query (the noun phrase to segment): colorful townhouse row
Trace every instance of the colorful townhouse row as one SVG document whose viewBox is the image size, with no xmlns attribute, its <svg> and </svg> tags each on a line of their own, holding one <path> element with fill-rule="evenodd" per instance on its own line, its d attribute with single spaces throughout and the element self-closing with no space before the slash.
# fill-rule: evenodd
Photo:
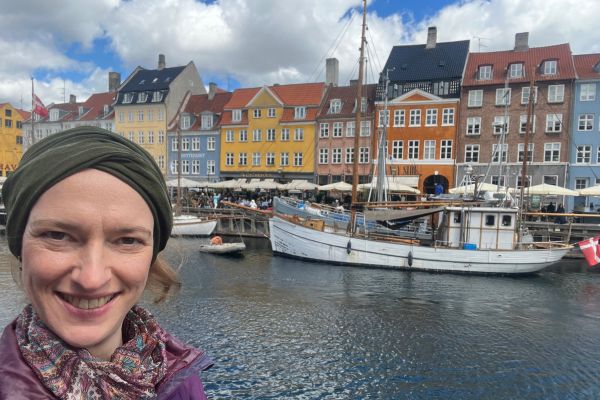
<svg viewBox="0 0 600 400">
<path fill-rule="evenodd" d="M 241 88 L 229 93 L 209 83 L 207 92 L 193 61 L 186 66 L 166 67 L 165 57 L 160 54 L 157 69 L 136 68 L 123 83 L 117 73 L 109 73 L 109 92 L 94 95 L 81 104 L 73 97 L 69 103 L 51 105 L 48 117 L 35 122 L 35 134 L 31 135 L 31 122 L 23 123 L 24 137 L 38 139 L 59 130 L 85 124 L 105 127 L 144 146 L 155 158 L 168 179 L 175 176 L 180 162 L 183 176 L 200 182 L 237 178 L 267 178 L 283 181 L 305 179 L 322 184 L 351 179 L 354 157 L 358 156 L 360 180 L 366 182 L 375 169 L 379 134 L 385 131 L 387 176 L 431 194 L 436 183 L 440 183 L 447 189 L 461 183 L 468 168 L 476 175 L 487 176 L 487 182 L 520 187 L 523 158 L 528 158 L 527 184 L 549 183 L 578 189 L 599 183 L 600 147 L 599 100 L 596 93 L 600 77 L 600 54 L 572 55 L 569 44 L 529 48 L 528 33 L 517 33 L 513 50 L 469 53 L 469 40 L 437 43 L 437 30 L 430 27 L 426 44 L 393 47 L 377 85 L 364 85 L 360 105 L 356 100 L 356 82 L 339 87 L 337 59 L 327 59 L 326 82 Z M 533 98 L 532 121 L 527 152 L 524 147 L 529 100 Z M 362 114 L 362 125 L 356 128 L 353 118 L 358 109 Z M 358 155 L 354 154 L 354 135 L 359 135 Z M 573 199 L 575 205 L 585 202 L 584 197 Z"/>
</svg>

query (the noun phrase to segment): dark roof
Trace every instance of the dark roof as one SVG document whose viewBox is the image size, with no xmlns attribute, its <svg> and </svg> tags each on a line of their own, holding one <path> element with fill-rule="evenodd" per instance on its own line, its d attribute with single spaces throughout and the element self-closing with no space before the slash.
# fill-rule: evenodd
<svg viewBox="0 0 600 400">
<path fill-rule="evenodd" d="M 175 79 L 185 68 L 184 66 L 175 67 L 151 70 L 140 68 L 123 88 L 118 92 L 128 92 L 151 91 L 168 89 L 170 85 Z"/>
<path fill-rule="evenodd" d="M 353 118 L 355 115 L 354 108 L 357 92 L 357 85 L 351 85 L 349 86 L 342 86 L 332 87 L 328 90 L 326 99 L 323 103 L 318 115 L 319 119 L 331 118 L 335 119 L 342 118 Z M 368 84 L 362 86 L 362 97 L 367 98 L 367 110 L 366 115 L 371 115 L 374 111 L 374 105 L 376 84 Z M 341 108 L 339 113 L 333 114 L 328 113 L 331 100 L 338 99 L 341 101 Z"/>
<path fill-rule="evenodd" d="M 389 71 L 389 78 L 391 82 L 408 82 L 445 80 L 451 78 L 461 78 L 463 73 L 464 68 L 469 50 L 469 40 L 437 43 L 434 48 L 427 49 L 425 44 L 417 45 L 394 46 L 390 54 L 382 72 L 395 68 Z"/>
</svg>

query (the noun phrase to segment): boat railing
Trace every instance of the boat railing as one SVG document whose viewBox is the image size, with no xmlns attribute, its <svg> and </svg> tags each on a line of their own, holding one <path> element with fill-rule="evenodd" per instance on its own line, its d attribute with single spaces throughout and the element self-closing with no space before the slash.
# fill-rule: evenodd
<svg viewBox="0 0 600 400">
<path fill-rule="evenodd" d="M 551 240 L 545 241 L 526 241 L 514 243 L 510 242 L 499 242 L 496 247 L 484 247 L 482 248 L 477 246 L 471 242 L 454 242 L 439 240 L 435 240 L 433 243 L 434 247 L 455 248 L 470 250 L 491 250 L 489 251 L 498 250 L 509 250 L 501 247 L 502 243 L 508 246 L 514 246 L 513 249 L 523 249 L 525 248 L 532 249 L 536 248 L 541 249 L 566 248 L 572 246 L 563 240 L 555 241 Z"/>
</svg>

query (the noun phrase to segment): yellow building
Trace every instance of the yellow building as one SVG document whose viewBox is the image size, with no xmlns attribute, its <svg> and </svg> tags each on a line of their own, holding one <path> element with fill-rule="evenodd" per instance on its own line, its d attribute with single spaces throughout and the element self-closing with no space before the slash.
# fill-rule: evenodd
<svg viewBox="0 0 600 400">
<path fill-rule="evenodd" d="M 225 107 L 221 128 L 220 176 L 224 179 L 235 178 L 273 178 L 279 181 L 288 181 L 294 179 L 307 179 L 313 181 L 315 176 L 315 126 L 316 116 L 327 86 L 322 83 L 265 86 L 261 88 L 246 88 L 236 90 Z"/>
<path fill-rule="evenodd" d="M 158 68 L 153 70 L 137 67 L 119 88 L 117 99 L 114 105 L 115 115 L 114 131 L 124 137 L 141 145 L 152 154 L 165 176 L 167 172 L 167 127 L 176 116 L 183 101 L 187 94 L 205 94 L 206 90 L 193 61 L 184 66 L 166 68 L 164 55 L 159 55 Z"/>
<path fill-rule="evenodd" d="M 0 172 L 1 176 L 7 176 L 15 170 L 21 158 L 23 150 L 23 140 L 22 125 L 25 120 L 29 118 L 29 113 L 13 107 L 10 103 L 0 103 Z"/>
</svg>

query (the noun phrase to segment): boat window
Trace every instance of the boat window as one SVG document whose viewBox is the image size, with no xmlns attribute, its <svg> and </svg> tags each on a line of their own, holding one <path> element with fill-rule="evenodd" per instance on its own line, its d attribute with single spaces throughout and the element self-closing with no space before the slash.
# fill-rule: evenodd
<svg viewBox="0 0 600 400">
<path fill-rule="evenodd" d="M 485 225 L 488 226 L 494 226 L 495 224 L 495 215 L 486 215 L 485 218 Z"/>
<path fill-rule="evenodd" d="M 461 223 L 461 213 L 459 212 L 454 212 L 453 215 L 453 222 L 456 223 Z"/>
<path fill-rule="evenodd" d="M 502 218 L 502 226 L 511 226 L 512 222 L 512 217 L 509 215 L 503 215 Z"/>
</svg>

